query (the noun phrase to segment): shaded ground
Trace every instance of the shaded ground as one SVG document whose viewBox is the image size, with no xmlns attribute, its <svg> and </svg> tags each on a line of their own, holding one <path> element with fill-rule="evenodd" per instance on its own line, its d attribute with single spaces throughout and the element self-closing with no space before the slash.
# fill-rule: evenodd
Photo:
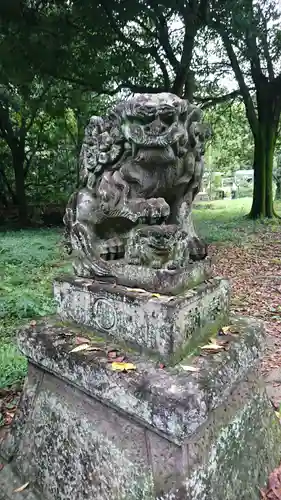
<svg viewBox="0 0 281 500">
<path fill-rule="evenodd" d="M 278 231 L 274 232 L 270 229 L 251 238 L 243 247 L 230 244 L 226 246 L 211 246 L 211 252 L 214 258 L 214 266 L 215 274 L 229 278 L 232 286 L 232 295 L 231 310 L 242 315 L 254 316 L 264 321 L 267 334 L 267 348 L 262 367 L 264 374 L 274 386 L 269 388 L 273 401 L 277 404 L 281 403 L 281 283 L 281 234 L 279 226 Z"/>
<path fill-rule="evenodd" d="M 203 204 L 199 204 L 195 214 L 199 232 L 211 242 L 209 251 L 213 258 L 215 275 L 226 277 L 230 280 L 232 291 L 231 310 L 238 314 L 256 317 L 264 321 L 267 335 L 267 346 L 262 365 L 262 370 L 267 382 L 268 392 L 273 403 L 279 408 L 281 401 L 281 225 L 280 221 L 267 221 L 263 223 L 250 221 L 244 218 L 244 214 L 250 209 L 250 200 L 245 199 L 241 200 L 213 202 L 208 208 Z"/>
</svg>

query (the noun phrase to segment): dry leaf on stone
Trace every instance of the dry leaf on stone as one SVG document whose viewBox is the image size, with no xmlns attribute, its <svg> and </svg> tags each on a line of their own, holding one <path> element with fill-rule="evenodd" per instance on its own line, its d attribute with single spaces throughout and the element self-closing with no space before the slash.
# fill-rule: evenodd
<svg viewBox="0 0 281 500">
<path fill-rule="evenodd" d="M 139 293 L 144 293 L 146 294 L 150 292 L 147 292 L 147 291 L 143 289 L 133 288 L 127 288 L 127 291 Z"/>
<path fill-rule="evenodd" d="M 125 356 L 117 356 L 114 360 L 114 362 L 120 363 L 124 362 L 125 358 Z"/>
<path fill-rule="evenodd" d="M 136 366 L 132 363 L 121 362 L 117 362 L 115 361 L 114 363 L 113 361 L 111 366 L 113 371 L 120 371 L 122 372 L 127 371 L 131 371 L 136 370 Z"/>
<path fill-rule="evenodd" d="M 30 322 L 30 326 L 35 327 L 37 323 L 35 320 L 33 320 Z"/>
<path fill-rule="evenodd" d="M 150 296 L 156 298 L 160 298 L 161 296 L 161 295 L 157 293 L 154 293 Z"/>
<path fill-rule="evenodd" d="M 118 355 L 116 350 L 110 350 L 112 351 L 108 351 L 107 355 L 109 359 L 113 359 L 117 358 Z"/>
<path fill-rule="evenodd" d="M 209 344 L 204 345 L 200 347 L 201 349 L 207 352 L 217 353 L 218 352 L 224 349 L 224 345 L 220 345 L 216 340 L 217 339 L 212 339 Z"/>
<path fill-rule="evenodd" d="M 28 482 L 24 484 L 18 488 L 15 489 L 14 488 L 13 493 L 18 493 L 23 491 L 28 487 L 30 483 Z"/>
<path fill-rule="evenodd" d="M 229 325 L 230 326 L 225 326 L 221 328 L 220 333 L 225 334 L 230 333 L 231 331 L 231 326 Z"/>
<path fill-rule="evenodd" d="M 236 333 L 236 336 L 239 332 L 236 330 L 234 325 L 230 325 L 228 326 L 222 327 L 222 328 L 219 333 L 223 334 L 221 335 L 226 335 L 230 334 L 231 335 L 235 335 Z"/>
<path fill-rule="evenodd" d="M 90 347 L 90 344 L 84 344 L 86 343 L 79 345 L 71 350 L 70 353 L 78 352 L 86 350 Z"/>
<path fill-rule="evenodd" d="M 261 499 L 263 500 L 267 500 L 266 494 L 263 490 L 259 488 L 260 493 L 261 495 Z"/>
<path fill-rule="evenodd" d="M 5 464 L 1 463 L 0 464 L 0 471 L 4 468 Z"/>
<path fill-rule="evenodd" d="M 87 343 L 85 344 L 89 343 L 89 339 L 87 338 L 78 336 L 78 337 L 75 338 L 75 343 L 78 345 L 84 344 Z"/>
<path fill-rule="evenodd" d="M 193 372 L 198 372 L 199 370 L 199 368 L 192 366 L 184 365 L 180 365 L 180 366 L 184 371 Z"/>
</svg>

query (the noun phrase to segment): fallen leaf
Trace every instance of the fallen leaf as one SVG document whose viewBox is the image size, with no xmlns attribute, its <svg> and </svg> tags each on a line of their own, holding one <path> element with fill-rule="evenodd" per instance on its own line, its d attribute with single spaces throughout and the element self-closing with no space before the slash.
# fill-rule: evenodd
<svg viewBox="0 0 281 500">
<path fill-rule="evenodd" d="M 198 372 L 199 370 L 199 368 L 192 366 L 184 365 L 180 365 L 181 368 L 185 371 L 194 372 Z"/>
<path fill-rule="evenodd" d="M 89 339 L 84 337 L 77 337 L 75 338 L 75 342 L 77 345 L 86 344 L 84 343 L 89 343 Z"/>
<path fill-rule="evenodd" d="M 119 356 L 115 358 L 114 361 L 115 362 L 120 363 L 124 362 L 125 358 L 125 356 Z"/>
<path fill-rule="evenodd" d="M 1 463 L 0 464 L 0 471 L 4 468 L 5 464 Z"/>
<path fill-rule="evenodd" d="M 274 494 L 276 498 L 276 500 L 281 500 L 281 488 L 278 488 L 278 489 L 274 487 L 271 488 L 271 489 Z"/>
<path fill-rule="evenodd" d="M 88 347 L 89 349 L 90 345 L 91 344 L 84 344 L 86 343 L 79 345 L 71 350 L 70 353 L 78 352 L 80 351 L 87 350 Z"/>
<path fill-rule="evenodd" d="M 28 482 L 24 484 L 18 488 L 14 489 L 13 492 L 16 493 L 24 491 L 29 485 L 30 483 Z"/>
<path fill-rule="evenodd" d="M 223 333 L 224 334 L 230 333 L 231 331 L 231 326 L 229 325 L 230 326 L 225 326 L 221 328 L 221 330 Z"/>
<path fill-rule="evenodd" d="M 160 369 L 164 369 L 165 368 L 165 364 L 161 363 L 160 362 L 159 367 Z"/>
<path fill-rule="evenodd" d="M 161 295 L 157 293 L 153 293 L 151 296 L 151 297 L 160 298 L 161 296 Z"/>
<path fill-rule="evenodd" d="M 132 363 L 120 362 L 113 362 L 111 366 L 113 371 L 127 371 L 136 370 L 136 366 Z"/>
<path fill-rule="evenodd" d="M 111 350 L 113 351 L 108 351 L 107 356 L 109 357 L 107 358 L 113 359 L 117 358 L 118 355 L 116 350 Z"/>
<path fill-rule="evenodd" d="M 147 291 L 143 289 L 133 288 L 127 288 L 128 291 L 139 293 L 144 293 L 146 294 L 150 292 L 147 292 Z"/>
<path fill-rule="evenodd" d="M 37 324 L 38 323 L 34 320 L 33 319 L 30 323 L 30 326 L 35 327 Z"/>
<path fill-rule="evenodd" d="M 202 346 L 200 347 L 202 351 L 203 350 L 204 350 L 215 353 L 220 351 L 224 349 L 224 345 L 221 345 L 217 343 L 216 339 L 212 339 L 210 343 Z"/>
<path fill-rule="evenodd" d="M 263 500 L 267 500 L 267 497 L 265 491 L 259 488 L 259 490 L 261 495 L 261 499 Z"/>
<path fill-rule="evenodd" d="M 84 349 L 87 351 L 99 351 L 103 350 L 99 347 L 90 345 Z"/>
</svg>

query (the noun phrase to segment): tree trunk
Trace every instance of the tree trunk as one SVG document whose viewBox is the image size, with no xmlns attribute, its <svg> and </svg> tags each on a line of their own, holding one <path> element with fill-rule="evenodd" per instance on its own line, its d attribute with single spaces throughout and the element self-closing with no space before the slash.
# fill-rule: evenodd
<svg viewBox="0 0 281 500">
<path fill-rule="evenodd" d="M 273 203 L 273 164 L 280 112 L 276 105 L 276 98 L 269 95 L 265 89 L 258 100 L 258 125 L 254 135 L 254 142 L 255 146 L 254 153 L 254 186 L 252 207 L 250 212 L 249 217 L 253 219 L 264 218 L 273 218 L 275 215 Z"/>
<path fill-rule="evenodd" d="M 12 152 L 12 158 L 15 180 L 16 199 L 17 203 L 18 213 L 18 221 L 21 226 L 25 226 L 28 221 L 28 211 L 26 193 L 25 185 L 24 164 L 25 159 L 24 146 L 20 143 Z"/>
</svg>

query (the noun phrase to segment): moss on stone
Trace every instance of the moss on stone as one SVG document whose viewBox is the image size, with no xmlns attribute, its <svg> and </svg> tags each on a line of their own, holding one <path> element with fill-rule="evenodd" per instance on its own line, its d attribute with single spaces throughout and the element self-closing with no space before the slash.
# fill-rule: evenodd
<svg viewBox="0 0 281 500">
<path fill-rule="evenodd" d="M 195 331 L 191 338 L 187 339 L 186 344 L 175 352 L 170 361 L 171 365 L 175 365 L 196 355 L 200 353 L 200 346 L 203 345 L 216 336 L 222 326 L 226 324 L 228 320 L 227 316 L 221 315 L 213 322 L 203 326 Z"/>
</svg>

